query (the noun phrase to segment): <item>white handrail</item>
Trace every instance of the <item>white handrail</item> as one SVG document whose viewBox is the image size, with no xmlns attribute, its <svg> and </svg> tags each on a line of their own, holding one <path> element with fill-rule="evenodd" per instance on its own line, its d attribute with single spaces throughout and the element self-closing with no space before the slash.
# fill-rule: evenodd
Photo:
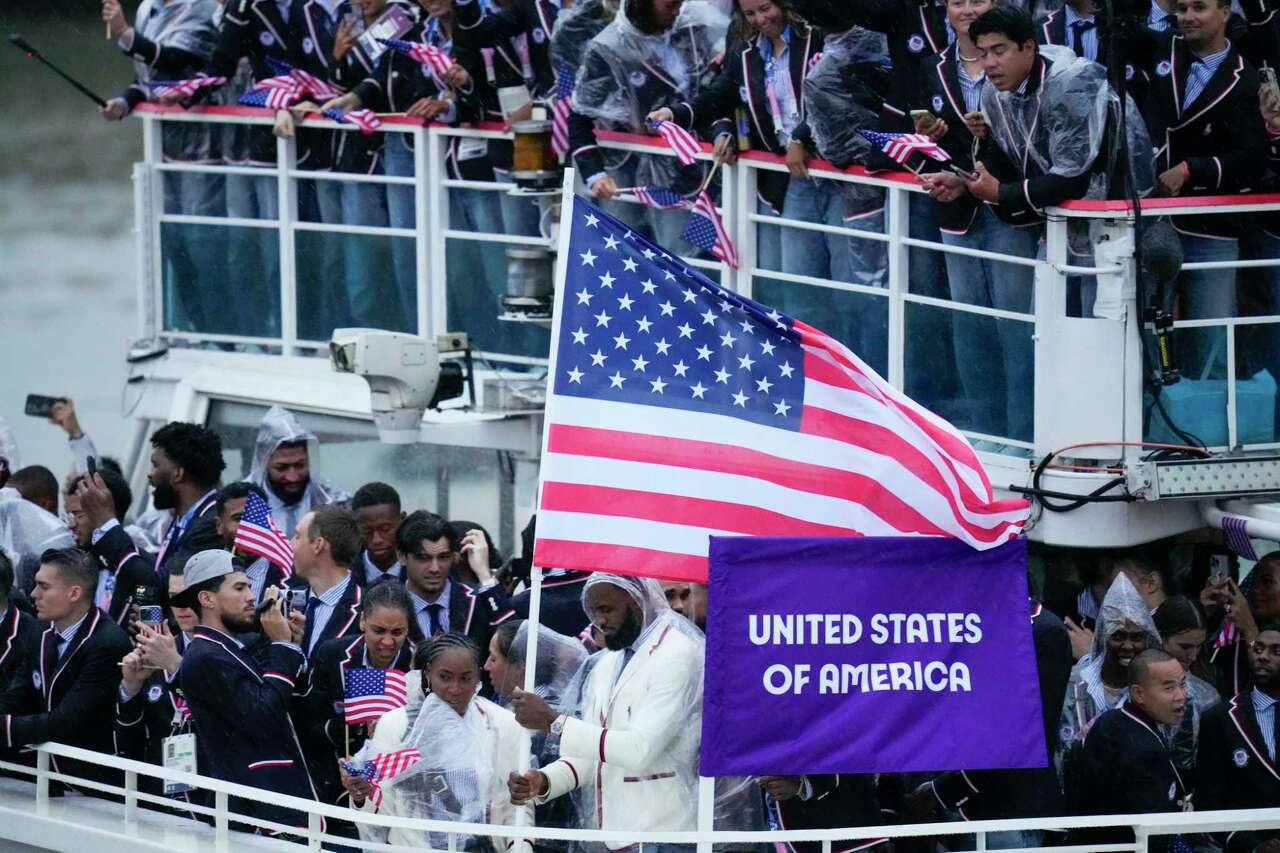
<svg viewBox="0 0 1280 853">
<path fill-rule="evenodd" d="M 66 758 L 129 773 L 134 785 L 79 784 L 123 796 L 132 801 L 163 802 L 163 798 L 138 793 L 135 781 L 144 777 L 186 784 L 216 794 L 212 813 L 219 827 L 229 823 L 271 824 L 229 811 L 229 798 L 235 797 L 327 818 L 334 818 L 374 827 L 402 829 L 441 834 L 570 841 L 695 844 L 699 842 L 717 843 L 828 842 L 843 840 L 979 834 L 1027 830 L 1058 831 L 1081 828 L 1131 828 L 1141 837 L 1179 833 L 1210 833 L 1249 830 L 1280 829 L 1280 810 L 1272 809 L 1016 819 L 803 830 L 738 831 L 734 830 L 635 832 L 469 823 L 395 817 L 325 804 L 56 743 L 37 744 L 37 768 L 0 761 L 0 769 L 36 777 L 35 800 L 47 804 L 48 781 L 75 781 L 75 777 L 49 770 L 50 757 Z M 1134 844 L 1094 845 L 1063 850 L 1144 850 L 1146 842 Z M 330 836 L 320 834 L 314 819 L 309 827 L 287 828 L 291 835 L 313 839 Z M 176 808 L 186 808 L 182 801 L 171 800 Z"/>
</svg>

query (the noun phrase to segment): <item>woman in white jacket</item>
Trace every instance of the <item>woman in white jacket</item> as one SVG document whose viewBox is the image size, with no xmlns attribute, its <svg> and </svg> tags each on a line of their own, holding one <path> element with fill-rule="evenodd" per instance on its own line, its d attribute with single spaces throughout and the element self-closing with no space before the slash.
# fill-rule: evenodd
<svg viewBox="0 0 1280 853">
<path fill-rule="evenodd" d="M 519 752 L 528 749 L 523 732 L 511 712 L 475 694 L 480 684 L 481 654 L 476 643 L 463 634 L 452 632 L 438 635 L 418 650 L 414 662 L 425 680 L 416 691 L 411 679 L 409 705 L 381 717 L 370 739 L 354 759 L 356 765 L 382 754 L 413 747 L 422 755 L 416 763 L 380 783 L 381 803 L 376 805 L 368 781 L 342 772 L 342 780 L 357 808 L 390 816 L 472 823 L 515 825 L 518 810 L 531 815 L 532 806 L 512 806 L 505 781 L 517 768 Z M 360 826 L 363 840 L 416 848 L 447 849 L 446 833 L 403 829 L 384 829 Z M 528 851 L 528 841 L 464 835 L 456 849 L 474 851 Z"/>
</svg>

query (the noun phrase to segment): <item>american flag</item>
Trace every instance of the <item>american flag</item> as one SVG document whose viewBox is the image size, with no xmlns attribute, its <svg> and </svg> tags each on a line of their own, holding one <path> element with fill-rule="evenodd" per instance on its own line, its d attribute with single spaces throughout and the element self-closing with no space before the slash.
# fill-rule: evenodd
<svg viewBox="0 0 1280 853">
<path fill-rule="evenodd" d="M 1025 500 L 996 500 L 977 456 L 959 432 L 891 387 L 843 345 L 804 323 L 727 291 L 581 198 L 575 198 L 561 219 L 567 229 L 563 286 L 558 288 L 535 555 L 536 564 L 701 582 L 706 579 L 708 535 L 938 535 L 959 537 L 978 549 L 990 548 L 1019 535 L 1029 512 Z"/>
<path fill-rule="evenodd" d="M 237 104 L 242 106 L 259 107 L 273 109 L 285 109 L 300 100 L 301 95 L 296 88 L 260 88 L 251 90 L 244 93 L 237 99 Z"/>
<path fill-rule="evenodd" d="M 888 156 L 894 160 L 905 165 L 912 153 L 919 152 L 937 161 L 947 161 L 951 159 L 949 154 L 927 135 L 911 133 L 887 133 L 862 129 L 857 132 L 872 144 L 877 146 Z"/>
<path fill-rule="evenodd" d="M 695 137 L 688 131 L 671 121 L 656 121 L 650 120 L 648 125 L 657 132 L 674 152 L 679 163 L 683 165 L 689 165 L 695 162 L 697 155 L 702 152 L 701 146 Z"/>
<path fill-rule="evenodd" d="M 146 84 L 151 91 L 152 96 L 157 98 L 174 97 L 181 100 L 192 97 L 199 89 L 207 87 L 219 87 L 227 84 L 227 77 L 212 77 L 204 74 L 200 74 L 195 77 L 183 80 L 152 81 Z"/>
<path fill-rule="evenodd" d="M 421 760 L 421 752 L 415 748 L 406 748 L 390 753 L 377 754 L 371 759 L 358 764 L 345 760 L 340 762 L 349 775 L 362 777 L 371 783 L 371 799 L 375 805 L 381 805 L 383 797 L 379 783 L 400 774 Z"/>
<path fill-rule="evenodd" d="M 682 237 L 687 242 L 706 250 L 736 270 L 739 265 L 739 259 L 736 249 L 725 230 L 718 210 L 704 188 L 693 201 Z"/>
<path fill-rule="evenodd" d="M 1251 561 L 1257 561 L 1258 557 L 1248 532 L 1248 521 L 1244 516 L 1226 515 L 1223 520 L 1222 528 L 1227 546 L 1236 554 Z"/>
<path fill-rule="evenodd" d="M 358 126 L 363 135 L 372 135 L 382 124 L 376 113 L 368 109 L 345 111 L 334 108 L 323 110 L 322 115 L 335 121 L 352 123 Z"/>
<path fill-rule="evenodd" d="M 234 548 L 262 557 L 282 568 L 284 577 L 288 578 L 292 574 L 293 550 L 289 539 L 276 525 L 271 515 L 269 505 L 263 496 L 255 490 L 249 492 L 233 543 Z"/>
<path fill-rule="evenodd" d="M 659 209 L 670 209 L 681 208 L 690 206 L 688 199 L 676 192 L 667 188 L 656 186 L 638 186 L 633 189 L 634 196 L 647 206 Z"/>
<path fill-rule="evenodd" d="M 571 100 L 576 84 L 576 76 L 573 67 L 562 59 L 555 62 L 555 86 L 552 107 L 552 147 L 557 156 L 563 157 L 567 153 L 569 145 L 568 122 Z"/>
<path fill-rule="evenodd" d="M 454 63 L 453 59 L 438 46 L 398 39 L 380 39 L 378 41 L 426 66 L 437 76 L 441 76 L 448 72 Z"/>
<path fill-rule="evenodd" d="M 407 704 L 407 691 L 404 672 L 393 669 L 385 670 L 367 667 L 349 669 L 344 672 L 344 712 L 346 725 L 353 725 L 379 719 L 382 715 Z"/>
</svg>

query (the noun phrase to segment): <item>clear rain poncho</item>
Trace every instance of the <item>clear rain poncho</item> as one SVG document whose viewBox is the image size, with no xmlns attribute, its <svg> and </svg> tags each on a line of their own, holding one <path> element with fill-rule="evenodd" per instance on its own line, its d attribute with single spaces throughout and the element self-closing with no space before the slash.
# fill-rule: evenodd
<svg viewBox="0 0 1280 853">
<path fill-rule="evenodd" d="M 698 797 L 698 761 L 701 729 L 704 635 L 691 621 L 670 609 L 658 581 L 597 572 L 585 581 L 582 598 L 584 612 L 594 621 L 594 611 L 588 602 L 593 589 L 603 584 L 614 585 L 629 595 L 640 611 L 641 631 L 632 646 L 634 654 L 606 649 L 588 657 L 568 689 L 562 711 L 592 727 L 602 727 L 608 719 L 610 761 L 597 762 L 598 754 L 569 754 L 569 729 L 567 725 L 561 752 L 590 775 L 594 764 L 600 792 L 589 778 L 577 791 L 578 812 L 582 827 L 624 831 L 695 829 Z M 616 697 L 627 688 L 641 687 L 625 716 L 626 722 L 610 717 Z M 587 734 L 586 738 L 598 745 L 600 737 Z M 635 808 L 626 807 L 627 801 L 643 805 Z M 645 680 L 629 684 L 634 677 Z"/>
<path fill-rule="evenodd" d="M 35 572 L 39 569 L 39 557 L 46 549 L 74 547 L 75 542 L 73 534 L 61 519 L 23 498 L 17 490 L 11 487 L 0 488 L 0 549 L 13 563 L 16 586 L 24 591 L 31 588 Z"/>
<path fill-rule="evenodd" d="M 218 41 L 221 4 L 216 0 L 170 0 L 161 4 L 155 0 L 143 0 L 136 15 L 136 32 L 159 46 L 185 51 L 206 64 L 211 58 Z M 186 162 L 211 163 L 217 160 L 216 133 L 210 125 L 188 122 L 169 122 L 163 127 L 163 148 L 166 159 Z M 161 77 L 151 65 L 136 56 L 133 61 L 136 78 L 139 83 L 151 82 Z"/>
<path fill-rule="evenodd" d="M 1106 68 L 1095 62 L 1077 57 L 1069 48 L 1058 46 L 1039 46 L 1040 55 L 1049 62 L 1045 76 L 1035 93 L 1002 92 L 993 86 L 982 87 L 981 110 L 995 142 L 1014 164 L 1034 163 L 1042 173 L 1074 178 L 1092 169 L 1099 157 L 1105 157 L 1106 169 L 1095 171 L 1084 198 L 1099 199 L 1107 196 L 1111 176 L 1115 175 L 1119 147 L 1116 133 L 1109 134 L 1110 150 L 1102 152 L 1103 137 L 1109 123 L 1113 129 L 1119 125 L 1119 98 L 1108 83 Z M 1132 97 L 1125 108 L 1131 170 L 1141 197 L 1149 193 L 1154 184 L 1150 137 Z"/>
<path fill-rule="evenodd" d="M 585 47 L 571 103 L 574 112 L 594 120 L 598 128 L 638 134 L 646 133 L 645 117 L 654 109 L 675 103 L 641 103 L 636 92 L 655 71 L 672 80 L 680 100 L 695 101 L 703 84 L 712 77 L 711 61 L 722 51 L 729 20 L 707 2 L 686 2 L 670 30 L 659 35 L 648 35 L 637 28 L 623 11 Z M 637 155 L 636 185 L 675 186 L 680 167 L 674 157 L 662 155 Z M 628 152 L 604 151 L 608 168 L 618 168 L 631 156 Z"/>
<path fill-rule="evenodd" d="M 318 459 L 319 442 L 315 434 L 303 427 L 294 414 L 278 405 L 273 405 L 263 417 L 255 440 L 254 453 L 248 480 L 266 490 L 270 502 L 273 518 L 287 535 L 291 535 L 298 521 L 312 508 L 331 503 L 347 503 L 351 497 L 348 493 L 328 483 L 319 480 L 314 467 Z M 283 443 L 306 442 L 311 471 L 306 492 L 296 504 L 287 505 L 271 491 L 267 483 L 267 467 L 269 459 Z"/>
<path fill-rule="evenodd" d="M 588 45 L 616 16 L 621 0 L 582 0 L 567 8 L 563 8 L 556 20 L 550 50 L 553 63 L 564 62 L 574 70 L 578 69 Z"/>
<path fill-rule="evenodd" d="M 390 712 L 379 721 L 371 738 L 353 759 L 356 763 L 371 759 L 374 755 L 404 748 L 416 748 L 423 758 L 401 773 L 380 783 L 383 801 L 376 811 L 389 816 L 457 822 L 514 825 L 519 810 L 531 817 L 532 806 L 513 806 L 506 783 L 510 773 L 518 772 L 523 730 L 509 711 L 478 695 L 473 697 L 462 716 L 435 694 L 418 691 L 408 708 Z M 445 833 L 400 829 L 359 826 L 362 840 L 419 849 L 445 849 L 449 846 Z M 529 849 L 526 841 L 508 848 L 504 839 L 490 839 L 496 853 Z M 462 839 L 458 849 L 482 849 L 482 839 Z M 372 802 L 366 802 L 365 810 L 375 810 Z M 405 737 L 394 737 L 407 729 Z"/>
<path fill-rule="evenodd" d="M 1146 604 L 1128 577 L 1122 571 L 1116 577 L 1103 600 L 1096 623 L 1092 651 L 1077 662 L 1071 672 L 1060 722 L 1059 767 L 1066 751 L 1083 741 L 1094 721 L 1105 711 L 1119 707 L 1128 697 L 1128 687 L 1116 689 L 1103 684 L 1102 672 L 1107 652 L 1107 643 L 1112 635 L 1121 630 L 1142 631 L 1147 635 L 1147 648 L 1162 648 L 1162 641 Z"/>
</svg>

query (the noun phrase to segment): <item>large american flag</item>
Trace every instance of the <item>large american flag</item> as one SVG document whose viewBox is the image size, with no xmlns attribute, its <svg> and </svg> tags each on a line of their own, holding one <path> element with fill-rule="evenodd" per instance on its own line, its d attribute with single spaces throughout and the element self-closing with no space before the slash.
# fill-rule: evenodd
<svg viewBox="0 0 1280 853">
<path fill-rule="evenodd" d="M 398 39 L 385 39 L 379 38 L 378 41 L 426 66 L 437 76 L 441 76 L 448 72 L 455 62 L 446 52 L 434 45 Z"/>
<path fill-rule="evenodd" d="M 552 116 L 552 147 L 557 156 L 563 157 L 567 153 L 569 145 L 568 120 L 571 107 L 571 100 L 576 84 L 575 70 L 570 64 L 561 59 L 555 62 L 555 85 L 551 110 Z"/>
<path fill-rule="evenodd" d="M 344 716 L 346 725 L 353 725 L 378 719 L 387 712 L 407 705 L 407 691 L 404 672 L 393 669 L 384 670 L 368 667 L 347 669 L 344 673 Z"/>
<path fill-rule="evenodd" d="M 292 574 L 293 550 L 289 539 L 276 525 L 271 515 L 268 503 L 260 493 L 251 490 L 246 500 L 245 507 L 234 538 L 233 547 L 264 558 L 282 568 L 285 579 Z"/>
<path fill-rule="evenodd" d="M 1028 516 L 1025 500 L 996 500 L 980 462 L 960 432 L 886 383 L 846 347 L 812 327 L 723 289 L 585 200 L 576 197 L 562 219 L 568 239 L 563 285 L 557 292 L 535 557 L 538 565 L 704 581 L 709 535 L 938 535 L 959 537 L 977 548 L 990 548 L 1018 535 Z"/>
<path fill-rule="evenodd" d="M 911 154 L 918 152 L 938 161 L 949 161 L 951 156 L 928 135 L 912 133 L 887 133 L 859 128 L 858 132 L 870 143 L 877 146 L 888 156 L 894 160 L 905 165 Z"/>
</svg>

